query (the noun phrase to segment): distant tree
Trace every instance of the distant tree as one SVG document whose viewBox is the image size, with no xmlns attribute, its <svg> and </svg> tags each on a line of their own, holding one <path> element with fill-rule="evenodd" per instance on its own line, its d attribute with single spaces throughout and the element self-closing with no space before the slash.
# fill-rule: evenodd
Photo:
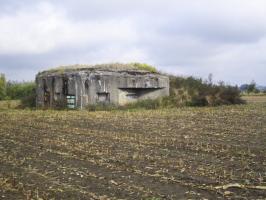
<svg viewBox="0 0 266 200">
<path fill-rule="evenodd" d="M 241 92 L 247 92 L 249 85 L 250 84 L 242 84 L 239 88 Z"/>
<path fill-rule="evenodd" d="M 5 75 L 4 74 L 0 74 L 0 100 L 4 100 L 6 97 L 6 82 Z"/>
<path fill-rule="evenodd" d="M 211 85 L 213 84 L 213 74 L 211 72 L 208 76 L 208 84 Z"/>
<path fill-rule="evenodd" d="M 253 81 L 248 85 L 247 90 L 247 92 L 250 93 L 254 91 L 256 87 L 256 85 L 255 81 Z"/>
<path fill-rule="evenodd" d="M 252 93 L 259 93 L 260 91 L 257 87 L 257 85 L 255 81 L 254 80 L 249 84 L 242 84 L 239 88 L 241 92 L 245 92 L 249 94 Z"/>
</svg>

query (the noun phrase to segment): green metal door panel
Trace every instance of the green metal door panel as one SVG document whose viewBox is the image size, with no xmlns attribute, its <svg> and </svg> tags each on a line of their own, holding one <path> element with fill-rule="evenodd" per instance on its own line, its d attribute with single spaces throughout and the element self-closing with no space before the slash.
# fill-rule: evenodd
<svg viewBox="0 0 266 200">
<path fill-rule="evenodd" d="M 76 103 L 76 97 L 72 95 L 68 95 L 67 98 L 67 107 L 71 109 L 73 109 L 77 106 L 75 105 Z"/>
</svg>

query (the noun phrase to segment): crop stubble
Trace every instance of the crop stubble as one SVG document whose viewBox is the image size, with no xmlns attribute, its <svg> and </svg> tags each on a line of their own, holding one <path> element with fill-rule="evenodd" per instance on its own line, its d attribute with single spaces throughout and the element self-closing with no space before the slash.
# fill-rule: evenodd
<svg viewBox="0 0 266 200">
<path fill-rule="evenodd" d="M 233 187 L 224 189 L 215 187 L 233 183 L 237 183 L 245 186 L 261 186 L 266 184 L 266 103 L 248 105 L 219 107 L 215 108 L 187 108 L 168 110 L 135 111 L 131 112 L 124 111 L 104 112 L 69 111 L 50 111 L 10 110 L 0 111 L 0 198 L 7 199 L 190 199 L 257 199 L 266 197 L 266 190 Z"/>
</svg>

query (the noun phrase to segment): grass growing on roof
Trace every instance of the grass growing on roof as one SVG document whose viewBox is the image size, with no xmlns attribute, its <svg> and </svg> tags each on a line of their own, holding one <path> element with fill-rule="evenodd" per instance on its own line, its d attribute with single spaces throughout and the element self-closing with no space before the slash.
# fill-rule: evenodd
<svg viewBox="0 0 266 200">
<path fill-rule="evenodd" d="M 128 64 L 120 63 L 109 63 L 105 64 L 99 64 L 93 65 L 83 64 L 79 64 L 71 65 L 61 66 L 49 69 L 39 73 L 39 75 L 44 75 L 48 73 L 55 73 L 62 74 L 69 71 L 76 71 L 84 69 L 89 69 L 108 70 L 120 71 L 133 70 L 138 70 L 147 71 L 153 73 L 158 73 L 157 69 L 154 67 L 150 65 L 143 63 L 126 63 Z"/>
<path fill-rule="evenodd" d="M 155 67 L 145 63 L 132 63 L 134 67 L 135 67 L 140 70 L 144 70 L 147 71 L 154 73 L 158 73 L 158 71 Z"/>
</svg>

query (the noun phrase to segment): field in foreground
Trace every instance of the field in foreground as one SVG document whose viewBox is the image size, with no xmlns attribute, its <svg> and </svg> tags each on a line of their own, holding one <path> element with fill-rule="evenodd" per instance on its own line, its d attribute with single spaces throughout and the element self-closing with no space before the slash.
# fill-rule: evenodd
<svg viewBox="0 0 266 200">
<path fill-rule="evenodd" d="M 247 96 L 242 96 L 242 99 L 246 101 L 248 103 L 262 103 L 266 102 L 266 95 L 245 95 Z"/>
<path fill-rule="evenodd" d="M 210 108 L 187 108 L 171 110 L 141 111 L 128 112 L 124 111 L 106 112 L 7 110 L 0 111 L 0 199 L 136 199 L 260 199 L 264 199 L 266 195 L 266 103 L 260 103 L 247 105 Z"/>
</svg>

